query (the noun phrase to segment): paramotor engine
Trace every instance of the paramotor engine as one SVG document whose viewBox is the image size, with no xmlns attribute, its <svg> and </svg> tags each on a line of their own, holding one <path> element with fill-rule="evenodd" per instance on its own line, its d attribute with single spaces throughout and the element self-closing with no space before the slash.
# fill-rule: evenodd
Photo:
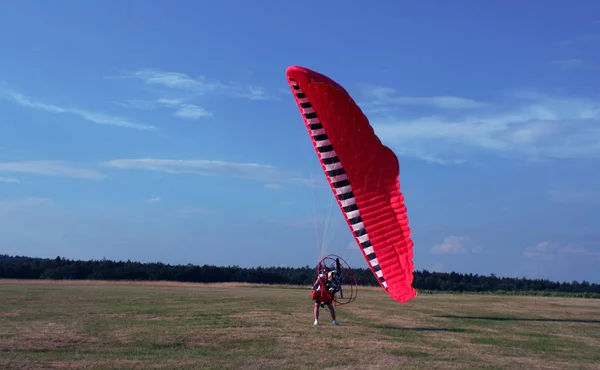
<svg viewBox="0 0 600 370">
<path fill-rule="evenodd" d="M 317 265 L 317 275 L 315 279 L 315 283 L 312 290 L 314 295 L 315 290 L 318 289 L 327 295 L 332 298 L 335 306 L 341 306 L 352 302 L 356 299 L 358 290 L 358 282 L 352 270 L 346 262 L 341 257 L 332 254 L 321 259 Z M 335 284 L 339 290 L 333 294 L 327 292 L 327 282 L 328 273 L 335 272 Z"/>
<path fill-rule="evenodd" d="M 342 213 L 369 267 L 379 283 L 394 300 L 404 303 L 418 295 L 412 286 L 414 265 L 413 260 L 413 246 L 403 195 L 400 190 L 398 159 L 391 149 L 381 143 L 366 117 L 344 88 L 326 76 L 303 67 L 291 66 L 286 71 L 287 79 L 298 107 L 301 112 L 315 151 Z"/>
</svg>

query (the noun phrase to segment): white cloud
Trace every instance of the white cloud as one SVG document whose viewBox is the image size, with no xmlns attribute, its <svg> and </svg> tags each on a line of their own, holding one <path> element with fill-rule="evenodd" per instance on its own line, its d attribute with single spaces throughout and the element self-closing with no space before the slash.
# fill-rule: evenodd
<svg viewBox="0 0 600 370">
<path fill-rule="evenodd" d="M 543 241 L 534 246 L 527 247 L 523 252 L 525 256 L 533 258 L 543 258 L 550 259 L 558 257 L 574 256 L 587 257 L 600 257 L 600 250 L 592 248 L 583 247 L 574 243 L 562 243 L 547 241 Z"/>
<path fill-rule="evenodd" d="M 576 45 L 574 44 L 582 45 L 588 43 L 595 44 L 599 42 L 600 42 L 600 34 L 588 33 L 590 34 L 583 34 L 570 39 L 564 40 L 560 42 L 561 44 L 566 45 Z"/>
<path fill-rule="evenodd" d="M 176 90 L 182 91 L 196 95 L 217 94 L 227 95 L 255 100 L 265 100 L 274 98 L 263 88 L 257 86 L 238 84 L 226 84 L 216 81 L 211 81 L 202 76 L 198 77 L 192 77 L 186 74 L 177 72 L 164 71 L 156 69 L 142 69 L 129 74 L 128 77 L 136 78 L 149 85 L 157 85 Z"/>
<path fill-rule="evenodd" d="M 191 104 L 181 104 L 176 111 L 174 115 L 182 118 L 195 120 L 201 118 L 207 117 L 211 117 L 212 114 L 203 108 L 199 106 Z"/>
<path fill-rule="evenodd" d="M 412 156 L 440 163 L 461 163 L 474 150 L 482 150 L 498 154 L 524 157 L 528 159 L 588 157 L 596 157 L 600 155 L 600 102 L 595 99 L 555 97 L 533 92 L 520 92 L 512 95 L 510 103 L 491 105 L 475 114 L 467 112 L 455 112 L 451 115 L 437 115 L 414 118 L 403 117 L 397 118 L 383 118 L 376 115 L 371 119 L 376 132 L 381 139 L 399 154 Z"/>
<path fill-rule="evenodd" d="M 191 120 L 196 120 L 202 118 L 212 117 L 213 114 L 201 106 L 193 104 L 185 103 L 185 99 L 160 98 L 156 100 L 129 100 L 125 102 L 117 103 L 121 106 L 143 110 L 154 110 L 158 108 L 170 108 L 175 110 L 173 114 L 174 116 Z"/>
<path fill-rule="evenodd" d="M 389 104 L 398 105 L 411 105 L 432 107 L 446 109 L 471 109 L 484 107 L 488 105 L 487 103 L 477 101 L 467 98 L 452 96 L 411 97 L 407 96 L 398 96 L 393 88 L 378 86 L 367 86 L 364 91 L 366 96 L 372 100 L 369 104 L 376 105 L 385 105 Z"/>
<path fill-rule="evenodd" d="M 196 120 L 202 118 L 208 117 L 212 117 L 212 113 L 200 106 L 193 104 L 184 103 L 184 99 L 176 99 L 162 98 L 157 100 L 157 103 L 165 107 L 169 107 L 175 109 L 174 115 L 178 117 L 187 119 Z"/>
<path fill-rule="evenodd" d="M 268 183 L 270 184 L 266 184 L 265 187 L 272 190 L 280 190 L 282 189 L 282 185 L 275 183 Z"/>
<path fill-rule="evenodd" d="M 564 247 L 563 251 L 567 253 L 578 255 L 590 255 L 591 251 L 588 249 L 580 247 L 578 247 L 571 243 L 569 243 Z"/>
<path fill-rule="evenodd" d="M 530 258 L 538 258 L 547 259 L 562 258 L 570 256 L 573 257 L 593 257 L 600 258 L 600 251 L 592 248 L 587 248 L 571 243 L 562 244 L 557 242 L 543 241 L 534 246 L 527 247 L 524 251 L 524 255 Z"/>
<path fill-rule="evenodd" d="M 208 82 L 205 77 L 193 78 L 183 73 L 163 71 L 155 69 L 141 69 L 130 74 L 131 77 L 134 77 L 150 85 L 161 85 L 168 88 L 192 91 L 199 93 L 205 93 L 217 90 L 218 85 L 215 83 Z"/>
<path fill-rule="evenodd" d="M 550 65 L 551 64 L 561 68 L 568 69 L 600 69 L 600 66 L 590 61 L 579 58 L 571 58 L 569 59 L 563 59 L 550 61 Z"/>
<path fill-rule="evenodd" d="M 548 253 L 556 248 L 558 244 L 546 241 L 543 241 L 534 246 L 530 246 L 524 249 L 524 255 L 528 257 L 535 257 L 548 256 Z"/>
<path fill-rule="evenodd" d="M 124 169 L 139 169 L 171 173 L 185 173 L 214 176 L 221 176 L 241 178 L 257 181 L 272 183 L 277 182 L 286 182 L 299 183 L 307 185 L 317 186 L 318 184 L 310 179 L 306 179 L 293 172 L 287 171 L 274 166 L 254 163 L 248 163 L 230 162 L 214 160 L 183 160 L 161 159 L 118 159 L 109 161 L 104 163 L 105 166 Z"/>
<path fill-rule="evenodd" d="M 163 107 L 174 109 L 173 115 L 180 118 L 191 120 L 212 117 L 213 113 L 202 106 L 193 104 L 193 100 L 206 95 L 219 95 L 236 97 L 254 100 L 262 100 L 277 99 L 269 94 L 265 89 L 261 87 L 236 83 L 225 83 L 210 80 L 205 77 L 192 77 L 183 73 L 166 71 L 155 69 L 141 69 L 117 78 L 131 78 L 141 81 L 147 85 L 158 86 L 162 88 L 161 94 L 169 97 L 164 97 L 154 100 L 147 100 L 133 99 L 118 104 L 123 106 L 146 110 L 151 110 Z"/>
<path fill-rule="evenodd" d="M 93 112 L 75 108 L 66 108 L 55 105 L 43 103 L 32 99 L 22 94 L 3 90 L 0 92 L 0 96 L 14 103 L 24 107 L 35 109 L 58 114 L 71 114 L 79 116 L 84 119 L 97 124 L 110 125 L 133 129 L 154 131 L 158 129 L 150 125 L 134 123 L 124 118 Z"/>
<path fill-rule="evenodd" d="M 157 99 L 156 102 L 162 105 L 169 106 L 174 107 L 172 106 L 177 106 L 182 104 L 185 102 L 181 99 L 177 99 L 163 98 L 159 98 L 161 99 Z"/>
<path fill-rule="evenodd" d="M 156 203 L 161 201 L 161 198 L 159 197 L 154 197 L 156 198 L 151 198 L 147 199 L 147 202 L 150 203 Z"/>
<path fill-rule="evenodd" d="M 468 236 L 450 236 L 443 239 L 445 240 L 440 244 L 436 245 L 431 248 L 431 253 L 436 254 L 457 254 L 470 252 L 477 253 L 481 251 L 481 246 L 473 246 L 471 241 Z"/>
<path fill-rule="evenodd" d="M 124 101 L 115 103 L 119 105 L 128 108 L 132 108 L 149 111 L 150 110 L 154 110 L 156 107 L 156 102 L 148 100 L 138 99 L 132 99 Z"/>
<path fill-rule="evenodd" d="M 45 160 L 39 161 L 7 162 L 0 162 L 0 172 L 13 172 L 65 177 L 85 179 L 98 180 L 105 178 L 106 176 L 96 170 L 72 166 L 61 161 Z"/>
<path fill-rule="evenodd" d="M 19 180 L 17 179 L 6 177 L 0 176 L 0 183 L 19 183 Z"/>
</svg>

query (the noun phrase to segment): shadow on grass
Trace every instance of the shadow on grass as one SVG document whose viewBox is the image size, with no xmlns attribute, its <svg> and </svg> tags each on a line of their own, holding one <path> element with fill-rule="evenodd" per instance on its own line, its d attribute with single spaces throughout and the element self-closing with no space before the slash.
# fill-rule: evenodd
<svg viewBox="0 0 600 370">
<path fill-rule="evenodd" d="M 507 317 L 497 317 L 475 316 L 467 316 L 445 315 L 435 315 L 431 317 L 439 318 L 460 319 L 479 320 L 502 321 L 516 321 L 539 322 L 553 322 L 560 323 L 558 322 L 573 323 L 581 323 L 596 324 L 600 324 L 600 320 L 573 319 L 561 319 L 539 318 L 529 318 Z"/>
<path fill-rule="evenodd" d="M 397 331 L 403 331 L 426 332 L 454 332 L 461 333 L 474 332 L 470 329 L 456 328 L 449 328 L 427 327 L 402 327 L 387 325 L 375 325 L 376 328 Z"/>
</svg>

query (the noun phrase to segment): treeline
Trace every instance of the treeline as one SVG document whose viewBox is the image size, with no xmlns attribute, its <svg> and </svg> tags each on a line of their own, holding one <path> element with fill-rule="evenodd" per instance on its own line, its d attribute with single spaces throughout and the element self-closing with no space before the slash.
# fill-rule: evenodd
<svg viewBox="0 0 600 370">
<path fill-rule="evenodd" d="M 0 255 L 0 279 L 101 280 L 168 281 L 211 283 L 220 282 L 238 282 L 272 284 L 311 285 L 315 278 L 315 268 L 309 266 L 293 268 L 289 267 L 266 267 L 244 268 L 237 266 L 191 265 L 174 265 L 159 263 L 144 263 L 128 261 L 94 260 L 87 261 L 73 260 L 57 257 L 53 259 Z M 433 292 L 489 292 L 517 294 L 528 293 L 550 295 L 562 294 L 586 297 L 600 298 L 600 284 L 590 283 L 586 281 L 558 282 L 539 279 L 512 278 L 471 274 L 430 272 L 426 270 L 414 272 L 414 286 L 417 290 Z M 368 268 L 355 268 L 354 272 L 361 286 L 374 286 L 379 285 Z"/>
</svg>

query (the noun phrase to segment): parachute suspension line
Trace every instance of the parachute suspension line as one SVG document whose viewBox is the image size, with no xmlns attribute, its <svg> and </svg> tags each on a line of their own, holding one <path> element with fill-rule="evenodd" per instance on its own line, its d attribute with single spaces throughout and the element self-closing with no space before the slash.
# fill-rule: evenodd
<svg viewBox="0 0 600 370">
<path fill-rule="evenodd" d="M 333 220 L 337 221 L 334 216 L 339 212 L 337 199 L 331 192 L 330 186 L 319 159 L 314 157 L 314 148 L 311 139 L 303 142 L 307 145 L 307 154 L 304 160 L 308 172 L 310 184 L 309 192 L 312 202 L 312 210 L 314 222 L 316 247 L 318 261 L 321 261 L 324 257 L 330 253 L 335 240 L 339 233 L 339 225 Z M 348 257 L 348 250 L 346 249 L 344 258 Z"/>
<path fill-rule="evenodd" d="M 329 191 L 329 188 L 323 189 L 319 185 L 323 179 L 328 188 L 327 179 L 323 175 L 321 166 L 318 160 L 314 161 L 314 149 L 311 147 L 309 151 L 311 154 L 305 157 L 305 164 L 309 174 L 309 181 L 311 181 L 309 193 L 312 201 L 312 207 L 315 233 L 316 249 L 318 260 L 321 260 L 326 254 L 326 252 L 331 244 L 333 239 L 331 223 L 333 213 L 336 209 L 337 204 L 333 196 L 328 191 L 325 195 L 322 190 Z"/>
<path fill-rule="evenodd" d="M 327 239 L 328 234 L 329 218 L 330 213 L 329 210 L 329 201 L 328 199 L 327 206 L 326 211 L 325 211 L 323 219 L 323 232 L 322 236 L 323 236 L 320 252 L 319 257 L 320 260 L 323 257 L 327 249 L 329 243 L 328 242 L 328 237 Z"/>
<path fill-rule="evenodd" d="M 314 161 L 310 160 L 308 156 L 305 159 L 309 175 L 309 181 L 314 182 L 309 185 L 310 197 L 312 201 L 313 214 L 312 217 L 314 222 L 315 238 L 315 244 L 317 255 L 320 259 L 321 253 L 319 245 L 320 245 L 318 226 L 318 222 L 316 204 L 316 196 L 315 192 L 316 192 L 314 184 L 315 180 L 314 171 Z"/>
<path fill-rule="evenodd" d="M 325 204 L 325 208 L 323 212 L 323 224 L 322 243 L 320 248 L 319 259 L 322 259 L 325 255 L 329 254 L 329 248 L 333 242 L 335 238 L 336 234 L 332 222 L 334 213 L 337 209 L 337 202 L 333 196 L 329 192 L 328 188 L 323 190 L 327 191 L 327 195 L 323 195 L 327 201 L 322 202 Z"/>
<path fill-rule="evenodd" d="M 332 243 L 335 238 L 335 231 L 332 227 L 332 217 L 335 210 L 336 202 L 331 194 L 327 194 L 327 207 L 325 213 L 325 222 L 324 220 L 326 230 L 324 233 L 324 247 L 323 254 L 328 254 L 327 249 Z"/>
<path fill-rule="evenodd" d="M 318 227 L 318 223 L 316 207 L 316 202 L 314 192 L 314 188 L 313 190 L 312 195 L 313 207 L 313 214 L 312 218 L 314 223 L 315 237 L 316 235 L 315 245 L 318 258 L 319 257 L 321 253 L 320 249 L 320 241 Z"/>
<path fill-rule="evenodd" d="M 310 189 L 309 191 L 312 202 L 313 218 L 315 234 L 315 243 L 317 258 L 319 261 L 325 256 L 325 252 L 329 243 L 328 240 L 329 219 L 334 208 L 331 203 L 331 196 L 327 196 L 327 202 L 323 202 L 323 195 L 320 191 L 319 183 L 321 182 L 323 176 L 320 164 L 312 158 L 314 149 L 311 146 L 310 151 L 310 155 L 306 156 L 305 159 L 309 174 L 309 178 L 312 183 L 309 185 Z M 326 203 L 326 208 L 324 211 L 322 205 Z M 321 218 L 324 222 L 320 222 Z"/>
</svg>

